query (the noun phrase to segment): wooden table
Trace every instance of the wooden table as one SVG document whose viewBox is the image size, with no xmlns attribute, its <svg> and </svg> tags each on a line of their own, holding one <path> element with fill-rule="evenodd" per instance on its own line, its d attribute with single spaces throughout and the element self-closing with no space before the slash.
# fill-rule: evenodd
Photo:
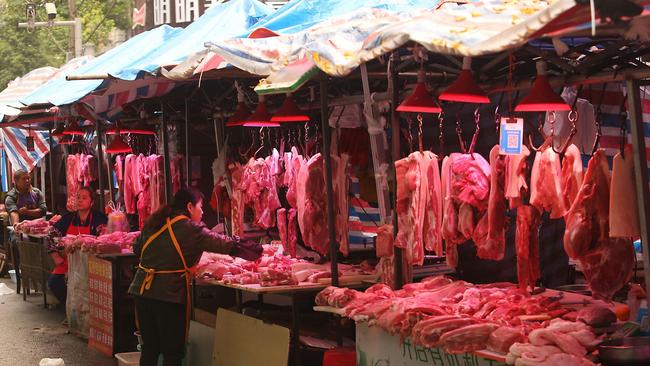
<svg viewBox="0 0 650 366">
<path fill-rule="evenodd" d="M 208 284 L 230 288 L 236 290 L 237 311 L 242 312 L 242 292 L 257 294 L 259 303 L 263 303 L 263 295 L 269 294 L 289 296 L 291 299 L 291 349 L 294 356 L 295 364 L 300 365 L 301 363 L 299 353 L 299 338 L 300 330 L 298 318 L 298 301 L 300 297 L 305 294 L 317 292 L 329 286 L 326 280 L 320 283 L 303 282 L 297 285 L 288 285 L 264 287 L 259 284 L 250 284 L 246 285 L 227 283 L 216 280 L 196 280 L 197 283 Z M 346 286 L 364 286 L 361 280 L 350 283 L 348 280 Z"/>
</svg>

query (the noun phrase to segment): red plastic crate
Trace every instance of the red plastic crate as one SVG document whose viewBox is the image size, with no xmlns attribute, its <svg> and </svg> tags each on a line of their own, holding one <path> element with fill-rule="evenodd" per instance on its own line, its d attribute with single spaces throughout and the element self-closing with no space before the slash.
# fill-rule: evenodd
<svg viewBox="0 0 650 366">
<path fill-rule="evenodd" d="M 342 347 L 330 350 L 329 350 L 324 353 L 322 366 L 356 366 L 356 353 L 355 348 L 351 347 Z"/>
</svg>

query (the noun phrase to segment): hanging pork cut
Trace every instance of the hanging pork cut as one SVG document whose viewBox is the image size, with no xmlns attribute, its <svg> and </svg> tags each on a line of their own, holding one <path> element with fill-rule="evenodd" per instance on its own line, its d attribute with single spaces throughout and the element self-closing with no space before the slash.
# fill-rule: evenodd
<svg viewBox="0 0 650 366">
<path fill-rule="evenodd" d="M 595 247 L 599 240 L 608 239 L 609 223 L 610 177 L 608 163 L 603 151 L 599 150 L 594 155 L 589 162 L 581 188 L 573 204 L 565 218 L 566 226 L 564 237 L 564 249 L 571 259 L 578 259 L 585 256 L 587 252 Z"/>
<path fill-rule="evenodd" d="M 579 260 L 594 297 L 609 300 L 631 277 L 635 256 L 631 240 L 622 238 L 614 239 L 609 237 L 610 178 L 607 160 L 603 150 L 598 150 L 592 157 L 588 165 L 580 191 L 566 217 L 566 228 L 564 238 L 564 244 L 566 252 L 571 258 Z"/>
<path fill-rule="evenodd" d="M 527 158 L 530 154 L 530 152 L 526 146 L 522 146 L 522 150 L 521 154 L 513 155 L 508 155 L 506 158 L 505 183 L 505 196 L 509 201 L 509 205 L 510 209 L 514 209 L 523 203 L 523 199 L 524 193 L 528 192 L 529 187 L 528 187 L 526 179 L 526 172 Z"/>
<path fill-rule="evenodd" d="M 325 186 L 323 157 L 319 152 L 309 159 L 308 163 L 301 167 L 297 179 L 296 200 L 298 211 L 298 221 L 303 241 L 307 246 L 315 250 L 322 255 L 327 255 L 329 247 L 329 241 L 327 221 L 326 186 Z"/>
<path fill-rule="evenodd" d="M 422 196 L 426 196 L 426 190 L 422 190 L 423 186 L 426 187 L 426 171 L 421 168 L 427 163 L 424 162 L 425 156 L 419 152 L 415 152 L 406 157 L 395 162 L 397 186 L 397 196 L 396 213 L 398 217 L 398 232 L 394 243 L 396 247 L 405 249 L 405 257 L 408 264 L 422 264 L 424 256 L 424 248 L 422 234 L 426 201 Z"/>
<path fill-rule="evenodd" d="M 609 218 L 610 222 L 610 237 L 637 238 L 640 234 L 639 228 L 638 203 L 635 181 L 633 161 L 633 153 L 632 148 L 628 146 L 624 151 L 624 154 L 618 153 L 614 158 L 613 162 Z"/>
<path fill-rule="evenodd" d="M 231 190 L 231 219 L 232 233 L 233 235 L 242 236 L 244 235 L 244 210 L 245 202 L 244 191 L 240 189 L 243 176 L 243 168 L 239 163 L 229 164 L 231 184 L 232 189 Z"/>
<path fill-rule="evenodd" d="M 454 157 L 448 156 L 443 159 L 441 171 L 441 184 L 443 208 L 442 225 L 442 238 L 444 239 L 446 260 L 447 265 L 453 267 L 457 267 L 457 250 L 456 246 L 466 240 L 458 229 L 458 209 L 451 195 L 451 163 Z"/>
<path fill-rule="evenodd" d="M 442 227 L 442 213 L 443 215 L 441 181 L 438 157 L 431 152 L 424 152 L 430 155 L 429 163 L 426 171 L 427 177 L 428 187 L 424 187 L 428 192 L 425 207 L 425 218 L 423 230 L 423 237 L 425 249 L 430 251 L 434 251 L 436 255 L 443 256 Z"/>
<path fill-rule="evenodd" d="M 296 195 L 297 189 L 297 178 L 302 166 L 306 164 L 307 162 L 294 146 L 289 153 L 285 153 L 284 158 L 285 173 L 284 175 L 283 182 L 288 188 L 286 195 L 287 201 L 293 208 L 297 208 L 297 199 Z"/>
<path fill-rule="evenodd" d="M 583 168 L 581 156 L 579 149 L 574 144 L 570 144 L 567 148 L 562 163 L 561 177 L 562 197 L 564 206 L 567 210 L 570 209 L 574 201 L 577 196 L 583 180 Z"/>
<path fill-rule="evenodd" d="M 490 153 L 491 178 L 490 183 L 490 190 L 487 214 L 487 237 L 483 242 L 476 240 L 482 237 L 482 231 L 475 235 L 474 241 L 477 248 L 477 256 L 482 259 L 499 260 L 503 259 L 505 252 L 506 212 L 505 184 L 506 162 L 506 157 L 499 154 L 499 145 L 493 147 Z M 480 220 L 476 228 L 482 227 Z"/>
<path fill-rule="evenodd" d="M 466 203 L 476 208 L 481 211 L 487 209 L 489 195 L 490 173 L 490 164 L 479 154 L 466 154 L 454 153 L 450 155 L 451 161 L 451 196 L 461 203 Z"/>
<path fill-rule="evenodd" d="M 394 226 L 389 224 L 384 224 L 378 228 L 377 232 L 377 236 L 375 240 L 376 254 L 378 258 L 385 257 L 391 257 L 393 254 L 394 239 L 393 234 Z"/>
<path fill-rule="evenodd" d="M 336 229 L 336 239 L 339 244 L 339 251 L 346 257 L 349 253 L 349 202 L 348 198 L 349 188 L 348 172 L 349 164 L 349 155 L 345 154 L 341 154 L 341 156 L 332 156 L 332 178 L 334 198 L 334 210 Z"/>
<path fill-rule="evenodd" d="M 561 173 L 560 157 L 552 148 L 548 147 L 537 153 L 533 164 L 531 175 L 531 189 L 530 204 L 542 211 L 550 212 L 550 218 L 555 219 L 563 217 L 566 211 L 562 198 Z"/>
<path fill-rule="evenodd" d="M 540 276 L 539 237 L 539 231 L 541 223 L 540 213 L 534 206 L 522 205 L 517 208 L 516 231 L 515 246 L 516 244 L 517 268 L 519 287 L 524 290 L 530 287 L 531 290 L 535 288 L 535 285 Z"/>
<path fill-rule="evenodd" d="M 289 253 L 292 258 L 296 258 L 296 249 L 298 242 L 299 227 L 298 222 L 298 210 L 294 208 L 290 208 L 288 212 L 287 233 L 287 238 L 289 249 Z"/>
<path fill-rule="evenodd" d="M 285 253 L 289 253 L 288 231 L 287 222 L 287 211 L 284 207 L 277 210 L 277 225 L 279 236 L 283 246 Z"/>
</svg>

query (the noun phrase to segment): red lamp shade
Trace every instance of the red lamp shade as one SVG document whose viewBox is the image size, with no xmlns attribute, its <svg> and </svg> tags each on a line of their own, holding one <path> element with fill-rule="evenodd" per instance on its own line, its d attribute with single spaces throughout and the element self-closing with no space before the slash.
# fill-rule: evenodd
<svg viewBox="0 0 650 366">
<path fill-rule="evenodd" d="M 423 81 L 417 83 L 413 93 L 404 100 L 396 109 L 396 111 L 401 112 L 428 113 L 441 113 L 442 111 L 441 107 L 436 103 L 430 93 L 426 89 L 425 83 Z"/>
<path fill-rule="evenodd" d="M 486 94 L 478 85 L 475 80 L 471 70 L 471 57 L 464 57 L 462 69 L 458 77 L 444 92 L 440 94 L 439 99 L 449 101 L 471 103 L 490 103 L 490 101 Z"/>
<path fill-rule="evenodd" d="M 277 122 L 271 122 L 271 116 L 268 112 L 266 105 L 265 99 L 261 96 L 258 104 L 254 112 L 244 121 L 243 126 L 246 127 L 280 127 L 280 124 Z"/>
<path fill-rule="evenodd" d="M 122 133 L 121 130 L 119 123 L 120 122 L 116 122 L 115 124 L 106 130 L 105 134 L 108 135 L 114 135 Z"/>
<path fill-rule="evenodd" d="M 569 111 L 571 108 L 561 97 L 554 92 L 547 79 L 546 75 L 539 75 L 539 73 L 529 94 L 515 107 L 515 111 L 520 112 L 532 112 L 555 111 Z"/>
<path fill-rule="evenodd" d="M 243 101 L 240 101 L 238 104 L 234 114 L 230 117 L 226 123 L 226 127 L 230 127 L 243 126 L 244 122 L 250 115 L 250 113 Z"/>
<path fill-rule="evenodd" d="M 456 80 L 444 92 L 440 94 L 439 99 L 449 101 L 471 103 L 489 103 L 490 101 L 485 93 L 476 83 L 471 70 L 463 69 Z"/>
<path fill-rule="evenodd" d="M 309 116 L 306 115 L 295 103 L 292 96 L 288 94 L 279 110 L 272 116 L 271 121 L 274 122 L 306 122 L 310 120 Z"/>
<path fill-rule="evenodd" d="M 83 135 L 85 134 L 83 130 L 79 127 L 78 123 L 74 120 L 73 120 L 68 123 L 68 124 L 63 133 L 65 135 Z"/>
<path fill-rule="evenodd" d="M 149 126 L 143 121 L 139 121 L 132 126 L 128 128 L 124 129 L 121 130 L 121 134 L 128 134 L 126 133 L 141 135 L 156 135 L 156 131 Z"/>
<path fill-rule="evenodd" d="M 106 149 L 106 153 L 114 154 L 123 153 L 131 153 L 132 151 L 131 147 L 128 146 L 124 141 L 120 135 L 116 135 L 113 139 L 112 141 Z"/>
</svg>

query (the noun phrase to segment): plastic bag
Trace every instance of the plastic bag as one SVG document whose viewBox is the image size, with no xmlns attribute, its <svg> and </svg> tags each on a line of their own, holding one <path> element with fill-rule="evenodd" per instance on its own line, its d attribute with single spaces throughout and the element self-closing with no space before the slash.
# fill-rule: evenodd
<svg viewBox="0 0 650 366">
<path fill-rule="evenodd" d="M 108 204 L 106 209 L 108 213 L 108 223 L 106 229 L 106 233 L 109 234 L 116 232 L 129 232 L 130 227 L 128 221 L 126 214 L 122 211 L 119 202 L 116 206 L 112 201 Z"/>
</svg>

